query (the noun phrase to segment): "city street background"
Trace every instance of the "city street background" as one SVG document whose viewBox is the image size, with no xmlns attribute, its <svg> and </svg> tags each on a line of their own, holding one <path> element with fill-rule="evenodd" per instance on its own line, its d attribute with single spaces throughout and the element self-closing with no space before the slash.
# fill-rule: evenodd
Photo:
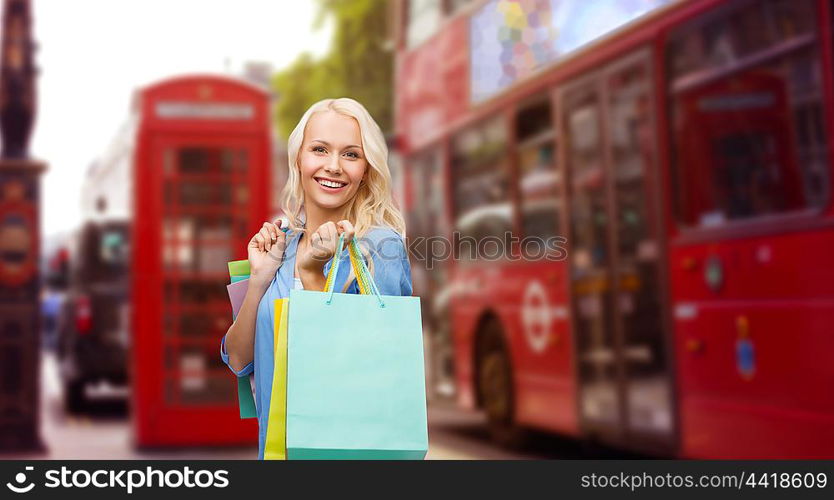
<svg viewBox="0 0 834 500">
<path fill-rule="evenodd" d="M 58 459 L 257 458 L 257 421 L 239 418 L 238 381 L 221 358 L 221 341 L 232 323 L 232 303 L 248 277 L 246 244 L 265 221 L 296 219 L 296 210 L 279 197 L 296 166 L 287 140 L 308 107 L 324 98 L 351 97 L 365 106 L 384 134 L 392 197 L 404 217 L 413 295 L 420 298 L 420 313 L 428 405 L 429 459 L 697 458 L 714 459 L 834 459 L 834 259 L 834 134 L 834 0 L 320 0 L 297 2 L 262 0 L 2 0 L 0 67 L 0 457 L 45 457 Z"/>
</svg>

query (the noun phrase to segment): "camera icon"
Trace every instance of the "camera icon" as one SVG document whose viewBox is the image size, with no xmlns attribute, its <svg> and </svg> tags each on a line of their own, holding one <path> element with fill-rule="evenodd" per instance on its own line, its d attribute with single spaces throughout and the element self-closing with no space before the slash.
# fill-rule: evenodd
<svg viewBox="0 0 834 500">
<path fill-rule="evenodd" d="M 27 481 L 27 477 L 25 473 L 20 472 L 15 475 L 15 481 L 17 485 L 13 484 L 10 482 L 5 485 L 13 492 L 18 493 L 27 493 L 35 487 L 35 483 L 30 483 L 24 486 L 23 484 Z M 26 466 L 25 470 L 29 471 L 33 471 L 33 466 Z"/>
</svg>

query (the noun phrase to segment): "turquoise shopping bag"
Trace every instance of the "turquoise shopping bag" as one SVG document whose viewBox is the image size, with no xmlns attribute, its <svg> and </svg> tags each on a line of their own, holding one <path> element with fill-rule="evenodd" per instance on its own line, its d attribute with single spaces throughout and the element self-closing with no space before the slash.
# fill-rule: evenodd
<svg viewBox="0 0 834 500">
<path fill-rule="evenodd" d="M 419 297 L 380 296 L 354 239 L 349 246 L 351 261 L 360 289 L 369 293 L 360 295 L 335 293 L 332 278 L 324 292 L 297 290 L 290 291 L 287 341 L 286 446 L 288 459 L 424 459 L 428 446 L 422 330 Z M 340 237 L 331 275 L 335 276 L 338 268 L 343 241 Z"/>
</svg>

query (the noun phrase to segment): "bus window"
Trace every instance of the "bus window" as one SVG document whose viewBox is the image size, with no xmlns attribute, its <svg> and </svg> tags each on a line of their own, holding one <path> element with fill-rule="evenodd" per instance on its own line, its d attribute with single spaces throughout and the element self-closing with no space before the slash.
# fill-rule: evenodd
<svg viewBox="0 0 834 500">
<path fill-rule="evenodd" d="M 556 170 L 554 161 L 555 151 L 554 130 L 552 124 L 551 102 L 548 97 L 538 102 L 520 110 L 515 121 L 520 182 L 522 228 L 524 237 L 534 237 L 544 239 L 560 234 L 559 222 L 561 173 Z"/>
<path fill-rule="evenodd" d="M 443 178 L 444 173 L 442 151 L 436 148 L 420 154 L 409 161 L 409 167 L 412 196 L 417 201 L 409 212 L 409 234 L 426 237 L 437 235 L 446 235 L 447 230 L 446 219 L 445 186 Z"/>
<path fill-rule="evenodd" d="M 477 241 L 490 236 L 495 236 L 503 239 L 506 233 L 512 231 L 513 221 L 513 213 L 510 195 L 508 165 L 506 159 L 506 129 L 502 116 L 487 120 L 484 124 L 463 131 L 452 139 L 452 169 L 454 173 L 455 227 L 460 232 L 462 237 L 471 236 Z"/>
<path fill-rule="evenodd" d="M 586 272 L 596 274 L 598 268 L 608 265 L 608 252 L 605 237 L 608 221 L 604 180 L 603 160 L 601 149 L 602 140 L 600 132 L 599 103 L 596 93 L 577 91 L 576 103 L 571 102 L 571 109 L 566 115 L 566 145 L 568 149 L 567 160 L 570 168 L 573 188 L 570 214 L 572 222 L 571 234 L 574 246 L 574 262 L 581 275 Z"/>
<path fill-rule="evenodd" d="M 754 2 L 730 7 L 720 15 L 684 28 L 672 36 L 667 52 L 670 70 L 669 86 L 673 149 L 673 172 L 676 184 L 677 216 L 684 225 L 705 227 L 721 225 L 729 221 L 823 207 L 828 200 L 830 181 L 826 157 L 827 145 L 822 116 L 823 87 L 818 38 L 815 32 L 814 1 L 785 1 Z"/>
</svg>

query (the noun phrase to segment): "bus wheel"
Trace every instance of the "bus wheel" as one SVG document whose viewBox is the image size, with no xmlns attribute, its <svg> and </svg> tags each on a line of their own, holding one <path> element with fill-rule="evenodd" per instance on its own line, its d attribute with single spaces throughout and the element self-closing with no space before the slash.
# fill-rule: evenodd
<svg viewBox="0 0 834 500">
<path fill-rule="evenodd" d="M 507 350 L 504 343 L 500 325 L 496 320 L 490 320 L 484 329 L 478 351 L 478 387 L 481 404 L 486 414 L 489 431 L 493 440 L 500 445 L 509 448 L 519 448 L 524 444 L 526 432 L 515 423 L 514 414 L 514 395 L 510 362 Z"/>
</svg>

